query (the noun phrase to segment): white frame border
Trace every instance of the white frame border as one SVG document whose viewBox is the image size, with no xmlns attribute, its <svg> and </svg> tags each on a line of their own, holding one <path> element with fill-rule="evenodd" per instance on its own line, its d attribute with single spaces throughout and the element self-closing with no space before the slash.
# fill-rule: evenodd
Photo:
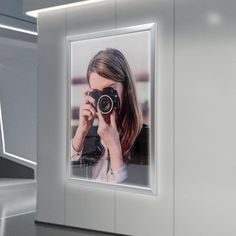
<svg viewBox="0 0 236 236">
<path fill-rule="evenodd" d="M 66 37 L 67 54 L 67 89 L 67 110 L 66 108 L 67 116 L 67 133 L 66 140 L 67 148 L 66 167 L 66 179 L 65 183 L 70 183 L 77 184 L 88 187 L 88 186 L 122 191 L 147 194 L 148 195 L 157 195 L 157 185 L 158 181 L 157 176 L 157 139 L 158 135 L 157 124 L 157 110 L 156 106 L 158 101 L 157 100 L 157 79 L 155 65 L 156 67 L 156 53 L 157 23 L 150 23 L 141 25 L 115 29 L 103 31 L 92 33 L 75 35 Z M 71 129 L 70 125 L 71 119 L 71 56 L 71 43 L 76 41 L 93 39 L 97 38 L 113 36 L 126 34 L 131 33 L 141 32 L 143 31 L 150 31 L 151 41 L 151 89 L 151 116 L 150 141 L 149 147 L 150 153 L 150 162 L 149 175 L 150 187 L 144 187 L 132 185 L 104 183 L 99 181 L 76 178 L 71 177 L 70 168 L 70 164 L 71 140 L 70 142 L 71 134 Z"/>
</svg>

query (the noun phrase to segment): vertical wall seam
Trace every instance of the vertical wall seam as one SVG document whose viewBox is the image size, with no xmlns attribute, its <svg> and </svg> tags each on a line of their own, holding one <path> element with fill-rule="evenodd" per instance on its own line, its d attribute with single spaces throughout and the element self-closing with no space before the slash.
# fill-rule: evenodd
<svg viewBox="0 0 236 236">
<path fill-rule="evenodd" d="M 39 116 L 38 118 L 39 110 L 39 87 L 40 71 L 40 47 L 41 42 L 40 33 L 40 13 L 37 19 L 37 30 L 38 34 L 37 43 L 37 51 L 38 49 L 37 58 L 37 68 L 36 88 L 36 159 L 37 165 L 35 173 L 35 179 L 37 183 L 36 192 L 36 207 L 35 220 L 37 220 L 38 214 L 38 202 L 39 184 L 38 174 L 39 172 L 39 133 Z"/>
<path fill-rule="evenodd" d="M 115 28 L 117 28 L 117 0 L 115 0 Z"/>
<path fill-rule="evenodd" d="M 117 205 L 116 207 L 117 201 L 116 203 L 117 192 L 118 191 L 114 190 L 114 232 L 117 233 L 116 222 L 116 213 Z"/>
<path fill-rule="evenodd" d="M 114 232 L 117 233 L 117 192 L 115 189 L 114 194 Z M 117 0 L 115 0 L 114 5 L 115 3 L 115 28 L 117 28 Z"/>
<path fill-rule="evenodd" d="M 175 149 L 176 151 L 175 144 L 176 146 L 175 141 L 175 106 L 176 108 L 175 103 L 175 17 L 175 0 L 173 0 L 173 236 L 177 235 L 176 234 L 175 229 L 176 225 L 175 218 L 175 204 L 176 206 L 175 197 L 176 192 L 175 179 Z"/>
<path fill-rule="evenodd" d="M 66 186 L 65 181 L 63 185 L 64 191 L 64 210 L 63 208 L 64 214 L 64 225 L 66 225 Z M 66 29 L 67 21 L 67 10 L 65 7 L 64 14 L 64 42 L 65 40 L 67 35 L 67 27 Z M 67 88 L 68 90 L 67 81 L 67 67 L 64 71 L 64 78 L 66 82 L 66 100 L 67 101 L 67 92 L 68 94 Z M 66 50 L 67 48 L 65 47 L 66 43 L 65 41 L 64 43 L 64 52 L 66 56 Z M 63 173 L 67 173 L 67 163 L 64 164 L 66 164 L 64 168 L 66 168 L 65 172 Z M 66 163 L 67 161 L 67 146 L 66 148 Z M 65 106 L 66 112 L 65 114 L 67 114 L 67 107 L 66 108 Z M 66 128 L 67 126 L 67 117 L 66 119 Z M 66 60 L 64 65 L 68 65 L 67 64 Z M 66 129 L 66 138 L 67 136 L 67 132 L 68 132 Z M 65 59 L 67 57 L 64 57 L 64 61 Z M 68 103 L 66 102 L 66 107 Z"/>
</svg>

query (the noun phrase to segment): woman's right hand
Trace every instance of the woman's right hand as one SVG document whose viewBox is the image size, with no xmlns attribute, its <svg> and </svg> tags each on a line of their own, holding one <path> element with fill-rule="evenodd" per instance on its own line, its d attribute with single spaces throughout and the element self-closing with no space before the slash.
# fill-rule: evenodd
<svg viewBox="0 0 236 236">
<path fill-rule="evenodd" d="M 81 150 L 83 143 L 85 137 L 88 132 L 88 131 L 92 125 L 93 121 L 96 116 L 96 110 L 95 112 L 96 103 L 95 99 L 88 95 L 89 91 L 89 89 L 86 89 L 84 93 L 84 101 L 82 105 L 80 106 L 79 117 L 79 125 L 77 129 L 74 137 L 72 141 L 72 145 L 74 150 L 78 152 Z"/>
<path fill-rule="evenodd" d="M 78 129 L 82 132 L 83 135 L 86 135 L 93 122 L 93 121 L 96 116 L 96 110 L 95 112 L 96 103 L 95 99 L 88 95 L 89 91 L 89 89 L 87 89 L 84 93 L 84 101 L 81 107 L 80 106 L 79 117 L 79 125 Z"/>
</svg>

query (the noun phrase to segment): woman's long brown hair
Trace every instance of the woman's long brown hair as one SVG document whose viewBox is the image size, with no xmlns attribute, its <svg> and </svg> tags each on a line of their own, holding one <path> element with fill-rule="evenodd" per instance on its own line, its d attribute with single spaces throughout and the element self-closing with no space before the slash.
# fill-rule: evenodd
<svg viewBox="0 0 236 236">
<path fill-rule="evenodd" d="M 128 63 L 126 59 L 122 53 L 118 50 L 112 48 L 108 48 L 108 49 L 100 51 L 93 57 L 89 64 L 87 71 L 87 78 L 89 83 L 90 74 L 93 72 L 107 79 L 123 83 L 123 98 L 122 105 L 117 121 L 117 127 L 119 134 L 123 157 L 130 158 L 130 151 L 137 137 L 140 132 L 142 125 L 142 116 L 138 104 L 137 99 L 136 92 L 131 71 Z"/>
</svg>

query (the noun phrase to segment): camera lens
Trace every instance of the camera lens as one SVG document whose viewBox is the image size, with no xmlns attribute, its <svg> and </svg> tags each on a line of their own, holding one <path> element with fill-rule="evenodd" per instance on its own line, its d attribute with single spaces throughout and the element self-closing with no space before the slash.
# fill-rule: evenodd
<svg viewBox="0 0 236 236">
<path fill-rule="evenodd" d="M 110 96 L 106 95 L 103 95 L 99 98 L 98 103 L 98 107 L 101 113 L 104 114 L 108 114 L 112 111 L 113 107 L 113 101 Z"/>
</svg>

